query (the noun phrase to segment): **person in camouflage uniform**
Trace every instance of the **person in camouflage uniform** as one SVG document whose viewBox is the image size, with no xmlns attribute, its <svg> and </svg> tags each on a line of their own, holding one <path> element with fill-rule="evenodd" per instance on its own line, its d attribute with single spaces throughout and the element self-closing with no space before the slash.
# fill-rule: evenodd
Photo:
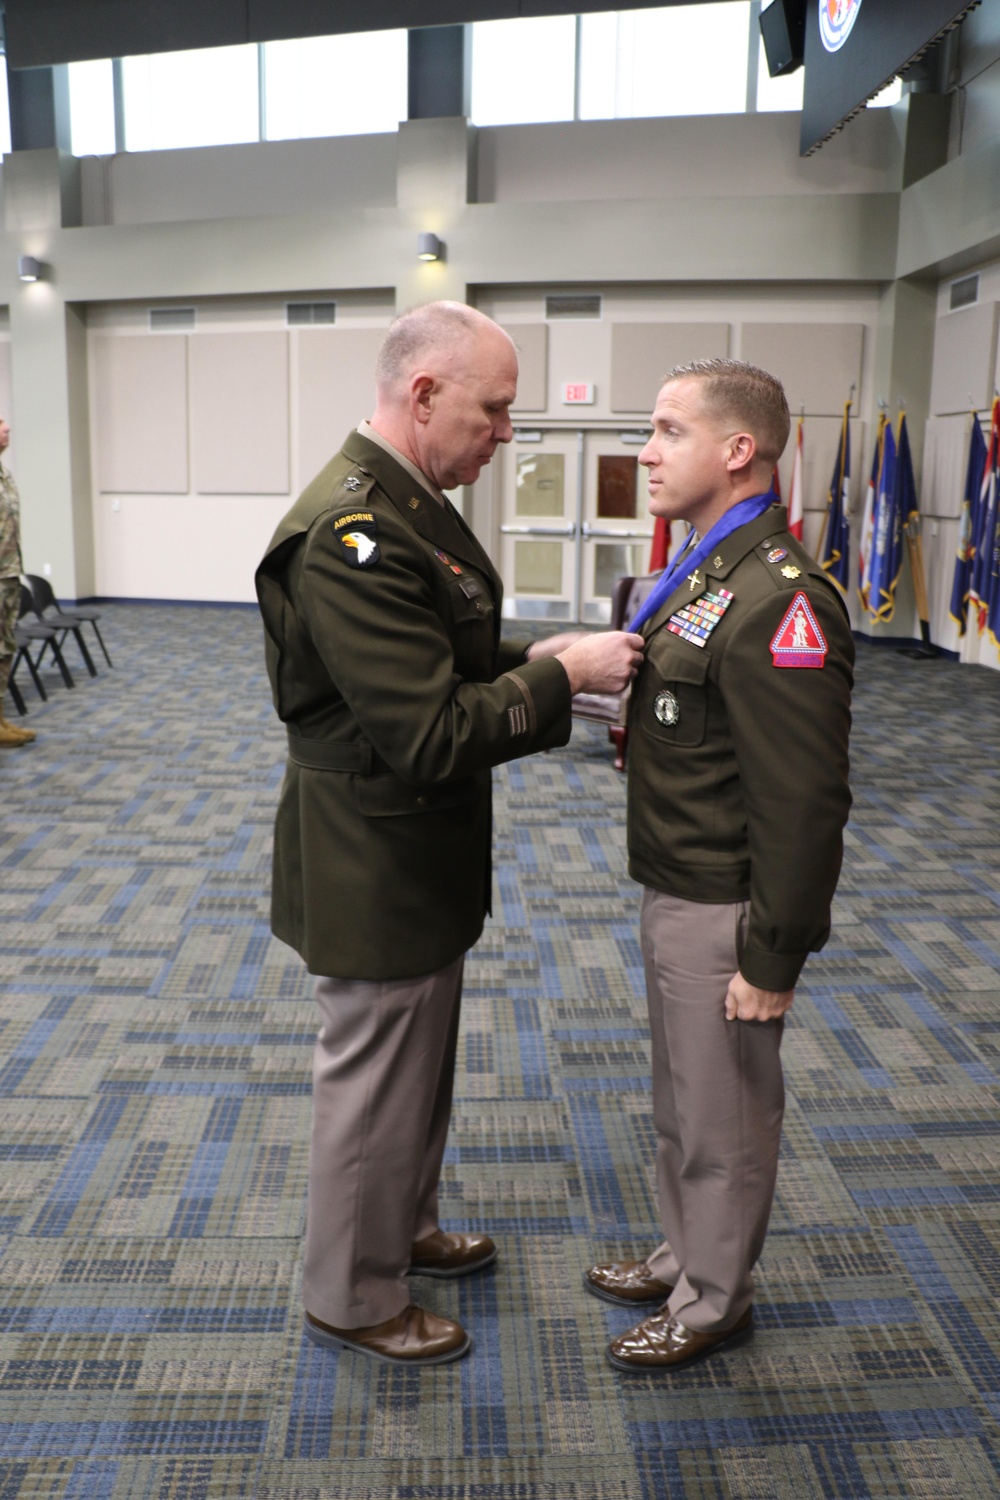
<svg viewBox="0 0 1000 1500">
<path fill-rule="evenodd" d="M 0 462 L 0 746 L 13 748 L 26 744 L 35 738 L 35 732 L 9 723 L 3 715 L 2 697 L 6 690 L 16 651 L 15 626 L 19 616 L 22 567 L 19 532 L 20 506 L 18 490 L 11 474 Z M 0 417 L 0 456 L 6 450 L 10 439 L 9 425 Z"/>
</svg>

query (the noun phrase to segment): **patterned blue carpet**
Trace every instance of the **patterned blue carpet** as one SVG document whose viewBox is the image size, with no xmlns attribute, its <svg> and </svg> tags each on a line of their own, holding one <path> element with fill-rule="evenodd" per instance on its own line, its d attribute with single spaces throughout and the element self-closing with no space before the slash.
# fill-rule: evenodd
<svg viewBox="0 0 1000 1500">
<path fill-rule="evenodd" d="M 571 747 L 498 772 L 496 914 L 469 964 L 455 1114 L 443 1191 L 447 1226 L 490 1229 L 502 1245 L 496 1270 L 462 1284 L 420 1282 L 421 1300 L 466 1322 L 476 1348 L 460 1365 L 406 1372 L 305 1344 L 298 1307 L 314 1008 L 299 960 L 268 936 L 267 894 L 271 821 L 282 769 L 282 738 L 265 691 L 257 617 L 248 609 L 108 606 L 102 624 L 116 667 L 68 692 L 54 680 L 46 707 L 26 688 L 37 744 L 0 757 L 0 1500 L 783 1500 L 1000 1496 L 1000 1122 L 1000 769 L 1000 673 L 861 650 L 854 745 L 856 805 L 831 944 L 808 966 L 783 1047 L 790 1095 L 776 1209 L 759 1273 L 756 1342 L 669 1379 L 619 1377 L 603 1362 L 604 1343 L 633 1319 L 585 1295 L 580 1274 L 593 1259 L 647 1249 L 655 1235 L 646 1035 L 636 928 L 637 892 L 624 873 L 623 788 L 601 730 L 577 725 Z"/>
</svg>

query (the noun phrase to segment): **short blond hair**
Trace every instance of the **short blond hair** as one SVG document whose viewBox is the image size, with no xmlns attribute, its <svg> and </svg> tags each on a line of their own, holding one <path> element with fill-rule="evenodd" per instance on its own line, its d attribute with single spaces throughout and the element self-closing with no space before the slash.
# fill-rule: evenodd
<svg viewBox="0 0 1000 1500">
<path fill-rule="evenodd" d="M 703 384 L 705 403 L 719 419 L 749 431 L 755 439 L 758 455 L 773 466 L 784 452 L 790 429 L 790 413 L 783 386 L 777 378 L 760 368 L 743 361 L 721 358 L 694 361 L 675 367 L 664 376 L 664 385 L 683 379 L 696 379 Z"/>
</svg>

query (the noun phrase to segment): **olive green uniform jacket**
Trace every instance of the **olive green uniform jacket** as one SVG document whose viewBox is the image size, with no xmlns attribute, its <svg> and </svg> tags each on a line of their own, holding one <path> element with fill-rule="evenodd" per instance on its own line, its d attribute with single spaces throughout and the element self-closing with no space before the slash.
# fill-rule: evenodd
<svg viewBox="0 0 1000 1500">
<path fill-rule="evenodd" d="M 491 875 L 491 767 L 568 740 L 571 728 L 569 681 L 556 658 L 524 662 L 525 644 L 500 643 L 502 584 L 487 555 L 457 512 L 420 487 L 384 449 L 355 431 L 281 522 L 257 571 L 257 592 L 265 626 L 266 659 L 276 710 L 289 731 L 289 758 L 275 824 L 271 930 L 300 953 L 312 973 L 347 979 L 404 979 L 429 974 L 451 963 L 477 940 L 489 907 Z"/>
<path fill-rule="evenodd" d="M 749 902 L 748 940 L 739 969 L 751 984 L 771 990 L 793 989 L 808 953 L 821 948 L 829 935 L 831 902 L 841 867 L 843 830 L 850 806 L 848 747 L 854 646 L 844 605 L 834 583 L 787 530 L 785 509 L 773 507 L 726 538 L 698 574 L 693 588 L 687 579 L 641 629 L 648 646 L 630 701 L 628 840 L 630 874 L 647 886 L 697 903 Z M 811 667 L 775 666 L 773 643 L 798 594 L 804 595 L 827 649 L 810 653 Z M 679 612 L 724 591 L 733 597 L 700 645 L 679 634 L 691 625 Z"/>
</svg>

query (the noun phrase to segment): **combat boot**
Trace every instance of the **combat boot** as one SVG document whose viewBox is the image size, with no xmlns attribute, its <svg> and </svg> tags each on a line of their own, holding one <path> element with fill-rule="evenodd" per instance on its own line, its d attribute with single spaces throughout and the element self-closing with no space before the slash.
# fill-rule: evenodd
<svg viewBox="0 0 1000 1500">
<path fill-rule="evenodd" d="M 21 746 L 31 742 L 36 738 L 36 732 L 29 729 L 23 729 L 9 722 L 0 714 L 0 747 L 12 748 Z"/>
</svg>

